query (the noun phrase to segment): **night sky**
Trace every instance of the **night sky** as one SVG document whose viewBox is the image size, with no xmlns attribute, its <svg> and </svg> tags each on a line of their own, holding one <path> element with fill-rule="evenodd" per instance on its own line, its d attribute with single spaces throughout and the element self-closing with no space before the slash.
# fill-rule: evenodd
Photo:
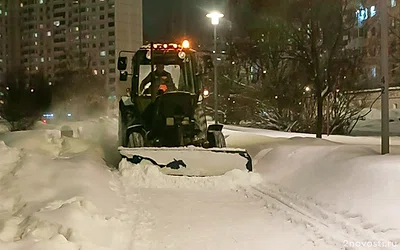
<svg viewBox="0 0 400 250">
<path fill-rule="evenodd" d="M 205 17 L 208 12 L 216 8 L 219 10 L 223 11 L 225 0 L 147 0 L 143 0 L 144 41 L 170 42 L 179 40 L 184 38 L 185 32 L 188 39 L 195 41 L 207 39 L 211 39 L 212 35 L 212 26 L 209 19 Z"/>
</svg>

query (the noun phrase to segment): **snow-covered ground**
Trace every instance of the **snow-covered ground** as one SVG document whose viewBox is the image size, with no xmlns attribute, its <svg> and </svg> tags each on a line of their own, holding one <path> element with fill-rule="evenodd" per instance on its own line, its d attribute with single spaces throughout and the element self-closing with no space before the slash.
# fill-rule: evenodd
<svg viewBox="0 0 400 250">
<path fill-rule="evenodd" d="M 356 136 L 379 136 L 381 132 L 381 111 L 376 109 L 366 109 L 360 114 L 365 115 L 365 119 L 358 121 L 351 134 L 351 135 Z M 400 109 L 389 109 L 389 117 L 390 121 L 389 126 L 390 136 L 400 136 Z"/>
<path fill-rule="evenodd" d="M 221 176 L 196 178 L 169 176 L 162 174 L 156 167 L 149 165 L 134 166 L 125 160 L 120 160 L 115 154 L 116 120 L 104 118 L 102 119 L 69 124 L 76 134 L 76 138 L 61 138 L 58 125 L 38 125 L 34 131 L 6 133 L 0 135 L 0 194 L 0 249 L 41 249 L 79 250 L 98 249 L 310 249 L 400 249 L 400 218 L 396 215 L 400 208 L 400 199 L 396 196 L 400 188 L 400 158 L 399 151 L 400 140 L 393 138 L 392 156 L 379 156 L 379 137 L 358 137 L 330 136 L 322 140 L 314 139 L 312 135 L 287 133 L 227 126 L 224 132 L 227 138 L 228 146 L 248 149 L 253 157 L 255 173 L 248 173 L 238 170 L 231 171 Z M 119 170 L 109 168 L 119 163 Z"/>
</svg>

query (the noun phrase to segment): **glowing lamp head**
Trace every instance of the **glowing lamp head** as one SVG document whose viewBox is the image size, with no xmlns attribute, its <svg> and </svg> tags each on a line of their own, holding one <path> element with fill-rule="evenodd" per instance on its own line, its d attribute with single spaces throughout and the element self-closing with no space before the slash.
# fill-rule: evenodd
<svg viewBox="0 0 400 250">
<path fill-rule="evenodd" d="M 182 48 L 186 49 L 190 48 L 190 44 L 188 40 L 184 40 L 182 43 Z"/>
<path fill-rule="evenodd" d="M 224 17 L 225 16 L 221 13 L 217 11 L 213 11 L 215 12 L 212 12 L 206 15 L 207 17 L 211 19 L 211 23 L 214 25 L 218 25 L 219 23 L 220 18 Z"/>
<path fill-rule="evenodd" d="M 209 95 L 209 90 L 208 89 L 204 89 L 203 91 L 203 95 L 204 97 L 208 97 Z"/>
</svg>

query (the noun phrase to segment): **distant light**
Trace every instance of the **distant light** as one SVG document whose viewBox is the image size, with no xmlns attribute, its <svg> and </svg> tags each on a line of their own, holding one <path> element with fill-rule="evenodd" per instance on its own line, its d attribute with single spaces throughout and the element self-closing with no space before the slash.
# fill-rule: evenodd
<svg viewBox="0 0 400 250">
<path fill-rule="evenodd" d="M 70 117 L 73 115 L 69 113 L 68 112 L 67 116 Z"/>
<path fill-rule="evenodd" d="M 51 86 L 52 84 L 51 80 L 49 83 L 48 81 L 48 85 Z"/>
<path fill-rule="evenodd" d="M 33 87 L 32 89 L 31 87 L 30 92 L 32 92 L 33 94 L 34 90 Z"/>
<path fill-rule="evenodd" d="M 6 89 L 7 90 L 11 89 L 7 86 Z"/>
<path fill-rule="evenodd" d="M 218 57 L 217 60 L 219 61 L 223 60 L 222 59 Z"/>
<path fill-rule="evenodd" d="M 306 88 L 305 86 L 305 91 L 308 92 L 312 91 L 311 90 L 311 89 L 308 85 Z"/>
<path fill-rule="evenodd" d="M 207 97 L 208 95 L 209 97 L 209 93 L 208 89 L 204 89 L 203 94 L 203 96 Z"/>
</svg>

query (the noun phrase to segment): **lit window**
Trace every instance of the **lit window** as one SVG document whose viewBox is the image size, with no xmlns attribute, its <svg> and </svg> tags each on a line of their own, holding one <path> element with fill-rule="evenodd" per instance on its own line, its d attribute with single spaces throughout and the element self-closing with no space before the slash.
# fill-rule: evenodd
<svg viewBox="0 0 400 250">
<path fill-rule="evenodd" d="M 51 31 L 48 31 L 47 34 L 47 36 L 51 36 Z"/>
<path fill-rule="evenodd" d="M 0 8 L 0 16 L 2 14 L 2 10 Z"/>
<path fill-rule="evenodd" d="M 98 73 L 99 72 L 95 69 L 96 70 L 93 70 L 94 75 L 97 75 Z"/>
<path fill-rule="evenodd" d="M 397 1 L 395 0 L 391 0 L 391 7 L 393 7 L 397 6 Z"/>
<path fill-rule="evenodd" d="M 43 4 L 44 1 L 43 0 L 39 0 L 39 3 L 42 4 Z"/>
<path fill-rule="evenodd" d="M 79 31 L 79 27 L 75 27 L 75 31 Z"/>
<path fill-rule="evenodd" d="M 375 77 L 373 78 L 377 77 L 377 69 L 375 65 L 371 70 L 372 77 Z"/>
<path fill-rule="evenodd" d="M 5 14 L 6 17 L 8 14 L 8 12 L 6 10 L 4 14 Z"/>
<path fill-rule="evenodd" d="M 37 38 L 38 37 L 38 33 L 34 33 L 34 37 Z"/>
<path fill-rule="evenodd" d="M 20 7 L 23 7 L 25 5 L 22 3 L 20 3 Z"/>
<path fill-rule="evenodd" d="M 41 61 L 42 63 L 46 60 L 42 57 L 40 61 Z"/>
<path fill-rule="evenodd" d="M 105 74 L 105 70 L 103 68 L 101 71 L 101 74 L 105 75 L 103 74 Z"/>
<path fill-rule="evenodd" d="M 38 43 L 36 40 L 34 43 L 37 47 Z"/>
<path fill-rule="evenodd" d="M 36 66 L 35 69 L 37 72 L 39 70 L 38 66 Z"/>
<path fill-rule="evenodd" d="M 106 56 L 106 51 L 101 51 L 100 54 L 100 56 L 104 56 L 102 57 Z"/>
<path fill-rule="evenodd" d="M 371 17 L 375 16 L 377 11 L 376 12 L 376 7 L 375 6 L 371 6 L 370 11 L 370 15 Z"/>
<path fill-rule="evenodd" d="M 39 26 L 40 29 L 43 29 L 44 27 L 43 23 L 42 25 L 41 23 Z"/>
<path fill-rule="evenodd" d="M 58 27 L 60 26 L 60 21 L 54 21 L 53 24 Z"/>
</svg>

